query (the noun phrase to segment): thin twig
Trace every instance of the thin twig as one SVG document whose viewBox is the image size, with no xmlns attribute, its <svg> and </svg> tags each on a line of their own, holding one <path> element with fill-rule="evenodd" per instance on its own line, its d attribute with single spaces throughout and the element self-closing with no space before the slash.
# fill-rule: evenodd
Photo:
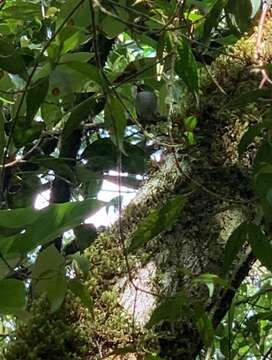
<svg viewBox="0 0 272 360">
<path fill-rule="evenodd" d="M 262 88 L 265 84 L 267 82 L 272 85 L 272 81 L 269 77 L 265 68 L 264 69 L 264 64 L 262 50 L 262 45 L 263 29 L 266 17 L 269 9 L 271 5 L 271 1 L 265 0 L 267 1 L 263 1 L 262 11 L 261 14 L 258 25 L 257 39 L 256 44 L 256 58 L 258 62 L 258 64 L 261 69 L 262 79 L 260 83 L 259 88 Z"/>
</svg>

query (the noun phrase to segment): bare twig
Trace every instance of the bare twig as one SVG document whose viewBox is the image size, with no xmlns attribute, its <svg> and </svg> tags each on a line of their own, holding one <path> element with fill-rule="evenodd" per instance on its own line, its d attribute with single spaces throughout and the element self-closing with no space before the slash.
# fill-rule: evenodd
<svg viewBox="0 0 272 360">
<path fill-rule="evenodd" d="M 264 69 L 264 64 L 262 51 L 262 47 L 263 29 L 266 17 L 269 9 L 270 9 L 271 5 L 271 0 L 264 0 L 263 3 L 262 10 L 258 25 L 257 39 L 256 44 L 256 59 L 258 62 L 258 64 L 261 69 L 260 71 L 262 75 L 262 79 L 260 83 L 259 88 L 262 88 L 265 84 L 267 82 L 272 85 L 272 81 L 269 77 L 265 68 Z"/>
</svg>

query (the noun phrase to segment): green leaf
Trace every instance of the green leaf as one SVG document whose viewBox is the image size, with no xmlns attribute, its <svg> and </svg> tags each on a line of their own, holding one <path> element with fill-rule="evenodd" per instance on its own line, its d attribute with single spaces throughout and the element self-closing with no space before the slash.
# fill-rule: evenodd
<svg viewBox="0 0 272 360">
<path fill-rule="evenodd" d="M 63 250 L 64 253 L 70 255 L 68 254 L 73 254 L 79 251 L 81 253 L 82 253 L 94 243 L 98 235 L 98 233 L 96 227 L 91 223 L 85 223 L 78 226 L 73 229 L 75 236 L 75 238 L 71 241 L 66 244 Z"/>
<path fill-rule="evenodd" d="M 73 14 L 71 18 L 69 19 L 71 24 L 70 26 L 76 29 L 81 28 L 85 31 L 91 26 L 90 8 L 89 5 L 88 1 L 76 0 L 78 1 L 72 0 L 68 0 L 64 2 L 63 2 L 57 19 L 56 30 L 61 26 L 66 19 L 68 15 Z"/>
<path fill-rule="evenodd" d="M 116 147 L 113 143 L 109 138 L 103 138 L 95 141 L 91 144 L 86 147 L 82 155 L 83 158 L 88 160 L 88 168 L 95 172 L 104 171 L 112 169 L 116 167 L 117 161 L 117 151 Z"/>
<path fill-rule="evenodd" d="M 33 223 L 34 222 L 38 219 L 39 215 L 39 211 L 36 210 L 31 207 L 27 207 L 29 208 L 23 208 L 8 210 L 0 210 L 0 226 L 3 227 L 14 229 L 21 228 Z"/>
<path fill-rule="evenodd" d="M 81 122 L 85 120 L 88 116 L 92 116 L 96 115 L 102 110 L 99 106 L 99 102 L 92 96 L 91 96 L 79 104 L 72 110 L 70 115 L 65 124 L 62 136 L 64 141 L 65 140 L 72 134 L 74 130 L 80 128 L 81 124 Z"/>
<path fill-rule="evenodd" d="M 27 121 L 32 121 L 37 112 L 44 100 L 47 94 L 49 85 L 49 79 L 47 76 L 46 78 L 42 78 L 40 79 L 28 90 L 26 98 L 27 111 L 26 116 Z"/>
<path fill-rule="evenodd" d="M 4 125 L 5 123 L 5 119 L 2 108 L 0 110 L 0 162 L 2 165 L 3 159 L 4 149 L 6 144 L 5 133 Z"/>
<path fill-rule="evenodd" d="M 116 168 L 118 157 L 117 148 L 109 138 L 103 138 L 95 141 L 91 144 L 86 147 L 82 155 L 86 159 L 88 160 L 88 167 L 96 172 L 110 170 Z M 146 168 L 146 164 L 149 159 L 148 155 L 139 146 L 135 145 L 125 142 L 123 146 L 126 156 L 123 156 L 122 163 L 122 170 L 129 173 L 134 174 L 138 174 L 144 172 Z"/>
<path fill-rule="evenodd" d="M 83 192 L 87 198 L 96 198 L 97 194 L 101 187 L 103 181 L 101 173 L 97 173 L 89 169 L 89 164 L 86 166 L 81 166 L 77 165 L 76 168 L 77 179 L 81 184 L 80 186 L 83 191 Z"/>
<path fill-rule="evenodd" d="M 33 267 L 32 274 L 31 274 L 34 293 L 41 295 L 46 294 L 48 299 L 51 304 L 51 312 L 56 311 L 60 307 L 63 302 L 67 289 L 67 282 L 65 276 L 65 260 L 63 256 L 57 250 L 53 244 L 40 252 Z"/>
<path fill-rule="evenodd" d="M 123 143 L 124 138 L 124 134 L 127 123 L 126 113 L 123 105 L 117 97 L 116 95 L 108 95 L 107 100 L 105 108 L 105 114 L 109 117 L 107 121 L 110 127 L 112 140 L 116 145 L 119 149 L 120 151 L 124 152 Z"/>
<path fill-rule="evenodd" d="M 1 246 L 0 255 L 1 253 L 0 260 L 0 278 L 3 279 L 8 276 L 11 272 L 11 268 L 12 269 L 16 268 L 21 261 L 22 260 L 20 256 L 15 254 L 13 254 L 7 255 L 6 253 L 10 245 L 7 241 L 6 244 L 2 244 L 2 240 L 1 242 Z M 7 240 L 9 240 L 8 237 Z"/>
<path fill-rule="evenodd" d="M 90 268 L 90 260 L 84 256 L 79 254 L 80 253 L 77 253 L 72 256 L 77 265 L 79 269 L 83 274 L 85 276 L 87 276 L 89 272 Z"/>
<path fill-rule="evenodd" d="M 41 115 L 43 119 L 46 124 L 46 128 L 49 130 L 52 130 L 55 125 L 62 119 L 62 112 L 60 106 L 53 104 L 43 103 L 41 106 Z"/>
<path fill-rule="evenodd" d="M 74 61 L 70 61 L 65 64 L 65 65 L 78 72 L 83 75 L 88 79 L 93 81 L 100 85 L 101 85 L 101 77 L 97 68 L 97 67 L 94 66 L 90 64 Z"/>
<path fill-rule="evenodd" d="M 226 108 L 229 109 L 237 109 L 245 106 L 254 102 L 257 102 L 263 99 L 270 99 L 271 97 L 271 89 L 269 88 L 267 89 L 256 89 L 242 94 L 238 96 L 237 96 L 229 102 L 227 103 Z"/>
<path fill-rule="evenodd" d="M 260 10 L 260 8 L 262 4 L 262 0 L 251 0 L 252 12 L 252 18 L 254 18 L 259 10 Z"/>
<path fill-rule="evenodd" d="M 144 246 L 149 240 L 153 238 L 159 234 L 163 231 L 168 229 L 173 226 L 180 216 L 182 210 L 185 202 L 183 197 L 180 194 L 173 199 L 170 200 L 160 209 L 152 211 L 139 225 L 132 238 L 128 251 L 132 252 Z"/>
<path fill-rule="evenodd" d="M 195 321 L 196 325 L 199 332 L 202 340 L 205 346 L 210 346 L 213 340 L 214 336 L 214 330 L 211 319 L 207 313 L 199 306 L 198 306 L 194 308 L 194 310 L 193 314 Z"/>
<path fill-rule="evenodd" d="M 71 53 L 65 54 L 60 57 L 59 64 L 63 63 L 74 62 L 79 62 L 81 63 L 86 62 L 93 58 L 94 57 L 94 53 L 88 52 L 73 52 L 75 53 Z"/>
<path fill-rule="evenodd" d="M 147 355 L 146 355 L 144 360 L 164 360 L 156 354 L 149 354 Z"/>
<path fill-rule="evenodd" d="M 27 75 L 27 74 L 24 61 L 22 56 L 18 53 L 18 50 L 14 47 L 10 43 L 8 39 L 2 39 L 4 38 L 0 39 L 0 68 L 12 74 L 17 74 L 21 76 L 22 78 L 26 79 Z"/>
<path fill-rule="evenodd" d="M 26 294 L 25 287 L 23 282 L 15 279 L 4 279 L 0 281 L 0 291 L 1 295 L 0 300 L 0 314 L 5 315 L 17 315 L 24 311 L 26 304 Z"/>
<path fill-rule="evenodd" d="M 228 287 L 228 285 L 226 281 L 218 276 L 219 275 L 209 273 L 205 273 L 203 274 L 202 274 L 193 279 L 192 283 L 199 284 L 199 283 L 203 283 L 208 287 L 209 293 L 209 297 L 212 297 L 213 295 L 215 285 L 218 285 L 222 287 Z"/>
<path fill-rule="evenodd" d="M 74 27 L 74 29 L 68 29 L 70 30 L 64 28 L 60 34 L 61 43 L 62 41 L 61 53 L 64 54 L 70 51 L 75 49 L 82 43 L 86 40 L 86 35 L 81 31 L 76 31 Z M 66 34 L 65 35 L 65 30 L 68 30 Z"/>
<path fill-rule="evenodd" d="M 224 257 L 224 263 L 223 268 L 224 274 L 228 272 L 233 261 L 237 255 L 242 246 L 248 239 L 247 224 L 243 223 L 237 227 L 231 235 L 228 240 L 225 248 Z"/>
<path fill-rule="evenodd" d="M 264 266 L 271 271 L 272 267 L 272 246 L 268 240 L 257 225 L 251 223 L 247 224 L 243 223 L 235 230 L 229 239 L 225 249 L 224 268 L 225 271 L 228 271 L 232 262 L 243 244 L 247 241 L 250 245 L 254 254 Z"/>
<path fill-rule="evenodd" d="M 76 279 L 71 279 L 70 281 L 69 279 L 68 285 L 69 289 L 78 297 L 79 297 L 83 304 L 84 305 L 86 306 L 93 316 L 93 306 L 94 308 L 93 300 L 90 295 L 88 288 Z"/>
<path fill-rule="evenodd" d="M 267 164 L 260 169 L 259 170 L 258 174 L 255 176 L 253 186 L 254 184 L 254 190 L 258 197 L 263 198 L 267 197 L 268 194 L 272 186 L 272 165 Z"/>
<path fill-rule="evenodd" d="M 256 155 L 254 162 L 254 172 L 257 173 L 264 165 L 268 164 L 272 164 L 272 144 L 268 142 L 264 142 L 259 148 Z"/>
<path fill-rule="evenodd" d="M 177 293 L 174 297 L 170 297 L 163 301 L 154 311 L 151 316 L 149 321 L 145 327 L 150 328 L 159 323 L 166 320 L 172 322 L 177 321 L 181 316 L 183 314 L 188 310 L 188 300 L 183 293 Z"/>
<path fill-rule="evenodd" d="M 25 254 L 39 245 L 42 245 L 54 239 L 65 231 L 79 225 L 86 217 L 90 215 L 92 211 L 97 210 L 101 204 L 101 202 L 94 200 L 86 200 L 81 202 L 76 202 L 57 204 L 52 205 L 44 209 L 38 211 L 39 215 L 37 219 L 33 223 L 26 227 L 25 232 L 17 235 L 11 247 L 10 252 Z"/>
<path fill-rule="evenodd" d="M 74 183 L 76 183 L 76 178 L 75 174 L 71 168 L 67 163 L 67 161 L 66 161 L 61 158 L 55 158 L 52 156 L 43 156 L 37 158 L 31 159 L 31 163 L 34 163 L 40 165 L 40 166 L 54 171 L 54 173 Z"/>
<path fill-rule="evenodd" d="M 248 224 L 247 228 L 248 234 L 248 240 L 254 254 L 262 264 L 264 266 L 270 271 L 272 270 L 272 246 L 270 242 L 262 232 L 260 228 L 257 225 L 253 224 Z"/>
<path fill-rule="evenodd" d="M 235 20 L 241 32 L 244 32 L 248 30 L 252 13 L 252 7 L 251 0 L 238 0 L 240 1 L 234 0 L 229 0 L 228 3 L 228 7 L 227 5 L 228 11 L 230 11 L 235 16 Z"/>
<path fill-rule="evenodd" d="M 249 144 L 250 145 L 252 143 L 255 138 L 256 137 L 260 135 L 263 128 L 263 126 L 262 124 L 258 124 L 258 125 L 250 127 L 247 131 L 243 136 L 238 146 L 238 151 L 239 155 L 242 155 L 246 150 Z"/>
<path fill-rule="evenodd" d="M 103 30 L 108 36 L 110 38 L 114 38 L 118 36 L 120 34 L 126 30 L 127 25 L 112 16 L 106 15 L 102 21 L 101 20 L 101 25 Z M 122 20 L 128 20 L 129 16 L 128 12 L 123 9 L 117 7 L 116 10 L 116 16 Z"/>
<path fill-rule="evenodd" d="M 197 93 L 199 86 L 198 72 L 197 65 L 195 58 L 193 54 L 190 46 L 187 40 L 183 39 L 177 44 L 177 51 L 178 57 L 175 64 L 175 71 L 181 78 L 192 93 Z"/>
<path fill-rule="evenodd" d="M 213 29 L 216 28 L 219 22 L 222 11 L 228 1 L 226 0 L 217 0 L 206 17 L 206 19 L 204 25 L 204 30 L 203 35 L 204 41 L 208 39 Z"/>
<path fill-rule="evenodd" d="M 191 132 L 194 130 L 197 124 L 197 122 L 198 122 L 196 117 L 194 116 L 190 116 L 184 119 L 184 124 L 186 131 Z"/>
</svg>

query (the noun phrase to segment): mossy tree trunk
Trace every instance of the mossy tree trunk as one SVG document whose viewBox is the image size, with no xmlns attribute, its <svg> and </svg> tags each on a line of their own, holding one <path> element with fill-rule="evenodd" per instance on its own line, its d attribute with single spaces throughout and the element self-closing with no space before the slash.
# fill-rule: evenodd
<svg viewBox="0 0 272 360">
<path fill-rule="evenodd" d="M 229 110 L 225 104 L 245 92 L 259 87 L 260 73 L 251 71 L 255 64 L 255 55 L 256 33 L 246 39 L 242 39 L 227 55 L 220 56 L 211 66 L 212 79 L 208 77 L 202 83 L 199 107 L 188 106 L 188 115 L 197 111 L 199 122 L 196 132 L 197 144 L 185 149 L 176 149 L 174 156 L 171 150 L 160 167 L 144 185 L 137 196 L 124 212 L 120 220 L 112 228 L 100 235 L 96 242 L 87 252 L 91 265 L 90 275 L 86 282 L 96 303 L 95 318 L 94 322 L 82 309 L 76 325 L 85 331 L 87 349 L 83 355 L 75 352 L 75 357 L 87 359 L 101 358 L 118 344 L 124 346 L 129 343 L 139 344 L 141 338 L 145 338 L 146 346 L 151 345 L 150 334 L 143 329 L 143 325 L 147 322 L 155 306 L 167 296 L 172 296 L 182 291 L 194 305 L 200 305 L 210 314 L 213 324 L 217 325 L 228 310 L 235 292 L 247 274 L 254 259 L 248 248 L 244 248 L 235 261 L 229 276 L 231 289 L 216 290 L 211 299 L 206 286 L 193 283 L 195 276 L 205 273 L 223 274 L 222 267 L 226 241 L 235 228 L 244 221 L 252 221 L 255 215 L 251 182 L 251 168 L 254 150 L 246 152 L 242 159 L 238 158 L 237 147 L 242 136 L 250 124 L 255 124 L 262 120 L 265 105 L 249 105 L 240 109 Z M 192 359 L 200 351 L 202 344 L 201 337 L 192 318 L 182 315 L 174 321 L 162 323 L 158 330 L 155 344 L 162 358 L 173 359 Z M 125 248 L 137 226 L 151 211 L 160 207 L 176 194 L 182 194 L 186 201 L 181 215 L 176 225 L 162 233 L 134 254 L 126 254 Z M 263 48 L 264 60 L 271 58 L 271 21 L 266 24 Z M 121 359 L 132 358 L 132 355 L 120 355 Z M 23 359 L 18 352 L 16 359 Z"/>
</svg>

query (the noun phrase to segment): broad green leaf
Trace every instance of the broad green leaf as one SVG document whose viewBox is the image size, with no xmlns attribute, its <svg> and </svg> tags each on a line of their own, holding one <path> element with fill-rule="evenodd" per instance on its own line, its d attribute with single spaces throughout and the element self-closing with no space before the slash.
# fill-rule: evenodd
<svg viewBox="0 0 272 360">
<path fill-rule="evenodd" d="M 257 89 L 247 92 L 235 97 L 235 98 L 228 102 L 226 106 L 227 109 L 237 109 L 245 106 L 254 102 L 257 102 L 263 99 L 271 98 L 271 89 L 269 88 L 267 89 Z"/>
<path fill-rule="evenodd" d="M 116 147 L 109 138 L 104 138 L 94 141 L 91 145 L 87 146 L 83 153 L 83 157 L 88 160 L 88 167 L 94 171 L 104 171 L 114 169 L 117 165 L 118 155 Z M 147 162 L 149 158 L 148 154 L 138 146 L 126 142 L 122 145 L 126 154 L 122 157 L 122 170 L 131 174 L 139 174 L 145 171 Z"/>
<path fill-rule="evenodd" d="M 198 330 L 200 334 L 201 338 L 206 347 L 210 346 L 213 340 L 214 336 L 214 331 L 211 319 L 209 315 L 199 306 L 195 307 L 194 306 L 193 316 Z"/>
<path fill-rule="evenodd" d="M 1 16 L 3 16 L 3 18 L 8 20 L 13 19 L 11 20 L 17 19 L 21 21 L 23 20 L 30 21 L 28 20 L 33 19 L 36 17 L 38 20 L 40 13 L 40 7 L 38 3 L 30 2 L 17 1 L 15 2 L 9 2 L 6 7 L 3 8 L 5 9 L 1 9 Z"/>
<path fill-rule="evenodd" d="M 67 255 L 72 254 L 78 251 L 82 252 L 89 247 L 94 242 L 97 237 L 98 234 L 96 229 L 94 225 L 90 224 L 81 224 L 73 229 L 74 231 L 75 237 L 73 240 L 66 244 L 63 250 L 64 254 Z"/>
<path fill-rule="evenodd" d="M 80 253 L 77 253 L 72 256 L 75 262 L 79 269 L 83 274 L 83 275 L 87 276 L 90 270 L 90 265 L 91 267 L 90 260 L 84 256 L 79 254 Z"/>
<path fill-rule="evenodd" d="M 3 227 L 14 229 L 21 228 L 33 223 L 37 220 L 40 215 L 39 211 L 36 210 L 31 207 L 27 207 L 29 208 L 23 208 L 8 210 L 0 210 L 0 226 Z"/>
<path fill-rule="evenodd" d="M 2 108 L 0 108 L 0 162 L 2 165 L 4 150 L 6 144 L 5 133 L 4 125 L 5 123 L 5 119 Z"/>
<path fill-rule="evenodd" d="M 35 121 L 29 122 L 27 118 L 23 117 L 19 118 L 16 124 L 13 135 L 13 140 L 15 144 L 18 148 L 24 146 L 26 146 L 33 141 L 41 136 L 41 134 L 44 129 L 44 123 L 39 121 Z"/>
<path fill-rule="evenodd" d="M 270 270 L 272 269 L 272 246 L 269 241 L 265 236 L 257 225 L 251 223 L 247 224 L 243 223 L 233 233 L 229 239 L 225 249 L 224 268 L 225 272 L 229 269 L 232 262 L 235 258 L 239 250 L 246 240 L 250 245 L 254 254 L 265 267 Z"/>
<path fill-rule="evenodd" d="M 94 53 L 88 52 L 75 52 L 73 53 L 69 53 L 65 54 L 60 57 L 59 64 L 63 63 L 74 62 L 78 62 L 83 63 L 88 61 L 94 57 Z"/>
<path fill-rule="evenodd" d="M 73 93 L 78 92 L 82 92 L 90 81 L 86 76 L 79 72 L 74 70 L 68 66 L 69 63 L 59 65 L 51 72 L 50 77 L 50 86 L 49 93 L 52 98 L 52 96 L 56 99 L 59 97 L 66 97 L 64 96 L 70 97 L 71 101 L 67 101 L 70 103 L 73 103 Z"/>
<path fill-rule="evenodd" d="M 155 354 L 150 354 L 146 355 L 144 360 L 162 360 L 162 358 Z"/>
<path fill-rule="evenodd" d="M 203 35 L 204 41 L 208 39 L 213 29 L 216 28 L 219 22 L 222 11 L 228 1 L 226 0 L 217 0 L 206 17 L 206 19 L 204 25 L 204 30 Z"/>
<path fill-rule="evenodd" d="M 53 244 L 40 252 L 33 267 L 32 274 L 31 274 L 34 293 L 41 295 L 46 294 L 50 302 L 52 311 L 56 311 L 61 305 L 64 299 L 67 289 L 67 282 L 65 276 L 65 260 L 63 256 L 57 250 Z"/>
<path fill-rule="evenodd" d="M 76 202 L 57 204 L 52 205 L 39 211 L 39 216 L 33 223 L 26 227 L 25 232 L 17 235 L 9 251 L 17 253 L 24 254 L 38 246 L 53 240 L 65 231 L 78 225 L 89 215 L 95 210 L 97 210 L 101 204 L 101 202 L 94 200 L 87 200 L 80 202 Z"/>
<path fill-rule="evenodd" d="M 184 124 L 186 131 L 191 132 L 194 130 L 197 124 L 197 122 L 198 122 L 196 117 L 194 116 L 189 116 L 189 117 L 184 119 Z"/>
<path fill-rule="evenodd" d="M 24 61 L 22 56 L 18 53 L 17 49 L 11 45 L 9 40 L 7 39 L 1 38 L 0 41 L 0 68 L 12 74 L 17 74 L 26 79 L 27 75 L 27 74 Z"/>
<path fill-rule="evenodd" d="M 91 27 L 91 23 L 90 8 L 88 1 L 80 0 L 68 0 L 64 2 L 63 1 L 60 12 L 58 13 L 58 17 L 57 21 L 56 30 L 60 27 L 70 14 L 71 16 L 70 20 L 69 18 L 69 23 L 70 27 L 74 27 L 75 29 L 82 28 L 82 30 L 86 31 L 86 29 Z"/>
<path fill-rule="evenodd" d="M 46 125 L 47 130 L 51 130 L 62 118 L 62 112 L 60 106 L 59 106 L 56 104 L 43 103 L 41 106 L 41 115 Z"/>
<path fill-rule="evenodd" d="M 0 281 L 0 314 L 5 315 L 17 315 L 24 311 L 26 304 L 26 294 L 25 287 L 23 282 L 15 279 L 4 279 Z"/>
<path fill-rule="evenodd" d="M 236 257 L 243 244 L 247 241 L 248 241 L 248 237 L 247 224 L 243 223 L 237 227 L 231 235 L 228 240 L 225 248 L 224 257 L 224 263 L 223 267 L 224 273 L 227 273 L 229 270 L 233 261 Z"/>
<path fill-rule="evenodd" d="M 187 315 L 184 313 L 188 312 L 188 300 L 183 293 L 177 293 L 174 297 L 170 297 L 163 301 L 154 311 L 151 316 L 149 321 L 145 327 L 150 328 L 159 323 L 166 320 L 172 322 L 176 321 L 180 318 L 182 314 L 183 314 Z"/>
<path fill-rule="evenodd" d="M 188 41 L 183 38 L 177 45 L 177 51 L 178 57 L 175 64 L 175 71 L 181 78 L 192 93 L 197 93 L 199 86 L 198 73 L 197 64 Z"/>
<path fill-rule="evenodd" d="M 252 13 L 252 7 L 251 0 L 238 0 L 240 1 L 233 0 L 229 0 L 228 3 L 227 9 L 235 16 L 235 20 L 241 32 L 243 32 L 247 30 L 250 24 L 250 21 Z"/>
<path fill-rule="evenodd" d="M 55 158 L 52 156 L 42 156 L 44 157 L 40 157 L 32 159 L 31 158 L 31 163 L 34 163 L 40 165 L 40 166 L 54 171 L 54 173 L 74 183 L 76 182 L 76 178 L 75 174 L 71 168 L 64 159 L 60 158 Z"/>
<path fill-rule="evenodd" d="M 72 134 L 74 130 L 80 128 L 81 124 L 82 121 L 86 120 L 87 117 L 96 115 L 102 110 L 101 105 L 100 105 L 98 100 L 97 100 L 92 96 L 91 96 L 85 100 L 78 105 L 72 110 L 70 115 L 65 124 L 62 136 L 64 141 L 65 140 Z"/>
<path fill-rule="evenodd" d="M 39 79 L 36 83 L 32 85 L 30 89 L 28 90 L 26 98 L 27 111 L 26 116 L 27 121 L 32 121 L 37 112 L 44 100 L 47 94 L 49 85 L 49 78 L 47 77 L 45 78 Z"/>
<path fill-rule="evenodd" d="M 79 73 L 85 76 L 86 78 L 95 82 L 98 84 L 101 84 L 101 77 L 97 68 L 98 67 L 93 66 L 93 65 L 76 61 L 70 61 L 65 64 L 65 65 L 69 67 Z"/>
<path fill-rule="evenodd" d="M 256 155 L 254 162 L 254 171 L 255 173 L 259 171 L 264 165 L 268 164 L 272 164 L 272 144 L 269 142 L 264 142 L 259 148 Z"/>
<path fill-rule="evenodd" d="M 61 53 L 64 54 L 77 48 L 78 48 L 78 46 L 86 40 L 86 35 L 81 31 L 76 31 L 75 28 L 69 29 L 72 32 L 68 31 L 68 36 L 62 36 L 67 28 L 65 29 L 64 27 L 64 29 L 60 34 L 60 40 L 62 43 L 61 49 Z"/>
<path fill-rule="evenodd" d="M 137 229 L 132 237 L 130 245 L 128 251 L 132 252 L 144 246 L 149 240 L 153 238 L 159 234 L 163 231 L 168 229 L 173 226 L 180 216 L 185 203 L 184 199 L 180 194 L 174 198 L 169 200 L 162 208 L 153 211 L 139 224 Z"/>
<path fill-rule="evenodd" d="M 198 284 L 201 283 L 205 284 L 208 288 L 209 292 L 209 297 L 212 297 L 213 295 L 215 285 L 218 285 L 222 287 L 227 287 L 228 285 L 226 281 L 218 276 L 219 275 L 209 273 L 205 273 L 203 274 L 202 274 L 193 279 L 192 283 Z"/>
<path fill-rule="evenodd" d="M 250 145 L 252 143 L 255 138 L 256 137 L 260 135 L 263 128 L 263 126 L 262 124 L 258 124 L 258 125 L 250 127 L 247 131 L 243 136 L 239 143 L 238 148 L 239 155 L 242 155 L 246 150 L 249 144 Z"/>
<path fill-rule="evenodd" d="M 251 0 L 252 10 L 252 18 L 254 18 L 255 17 L 257 13 L 260 9 L 262 2 L 262 0 Z"/>
<path fill-rule="evenodd" d="M 95 141 L 91 144 L 86 147 L 82 155 L 84 159 L 88 160 L 88 168 L 91 170 L 96 172 L 109 170 L 115 168 L 117 164 L 117 148 L 109 138 L 103 138 Z"/>
<path fill-rule="evenodd" d="M 107 122 L 110 128 L 111 136 L 113 141 L 119 149 L 120 151 L 124 152 L 123 144 L 125 128 L 126 128 L 127 122 L 126 112 L 123 105 L 120 101 L 115 94 L 113 94 L 108 96 L 105 108 L 105 115 L 108 117 Z"/>
<path fill-rule="evenodd" d="M 248 224 L 247 226 L 248 236 L 248 240 L 254 254 L 262 264 L 264 266 L 269 270 L 271 271 L 272 269 L 272 246 L 269 240 L 262 232 L 258 226 L 254 224 Z"/>
<path fill-rule="evenodd" d="M 77 178 L 80 184 L 80 187 L 87 198 L 96 198 L 99 191 L 102 185 L 103 180 L 101 174 L 93 171 L 89 169 L 89 164 L 86 166 L 87 165 L 83 166 L 78 165 L 76 166 L 76 170 Z"/>
<path fill-rule="evenodd" d="M 90 293 L 87 287 L 79 281 L 76 279 L 71 279 L 70 281 L 69 279 L 68 285 L 69 289 L 78 297 L 79 297 L 83 304 L 84 305 L 86 306 L 93 316 L 93 306 L 94 308 L 93 300 L 90 295 Z"/>
<path fill-rule="evenodd" d="M 8 250 L 9 246 L 9 243 L 5 244 L 6 246 L 2 246 L 2 240 L 1 238 L 1 242 L 0 261 L 0 279 L 4 279 L 8 275 L 11 273 L 11 269 L 12 269 L 16 268 L 21 261 L 22 260 L 21 257 L 15 254 L 13 254 L 7 255 L 6 252 Z"/>
<path fill-rule="evenodd" d="M 255 176 L 253 186 L 254 186 L 254 190 L 258 197 L 262 198 L 267 197 L 268 194 L 272 187 L 272 165 L 268 164 L 260 168 L 258 174 Z"/>
<path fill-rule="evenodd" d="M 270 207 L 272 208 L 272 188 L 270 188 L 267 193 L 266 196 L 266 198 L 268 202 Z"/>
<path fill-rule="evenodd" d="M 127 11 L 123 9 L 119 8 L 120 9 L 116 8 L 117 12 L 116 10 L 115 15 L 122 21 L 120 21 L 114 17 L 107 15 L 104 18 L 101 22 L 101 25 L 103 30 L 109 37 L 110 38 L 114 38 L 123 32 L 124 32 L 127 26 L 123 21 L 125 21 L 129 19 L 129 15 Z"/>
</svg>

